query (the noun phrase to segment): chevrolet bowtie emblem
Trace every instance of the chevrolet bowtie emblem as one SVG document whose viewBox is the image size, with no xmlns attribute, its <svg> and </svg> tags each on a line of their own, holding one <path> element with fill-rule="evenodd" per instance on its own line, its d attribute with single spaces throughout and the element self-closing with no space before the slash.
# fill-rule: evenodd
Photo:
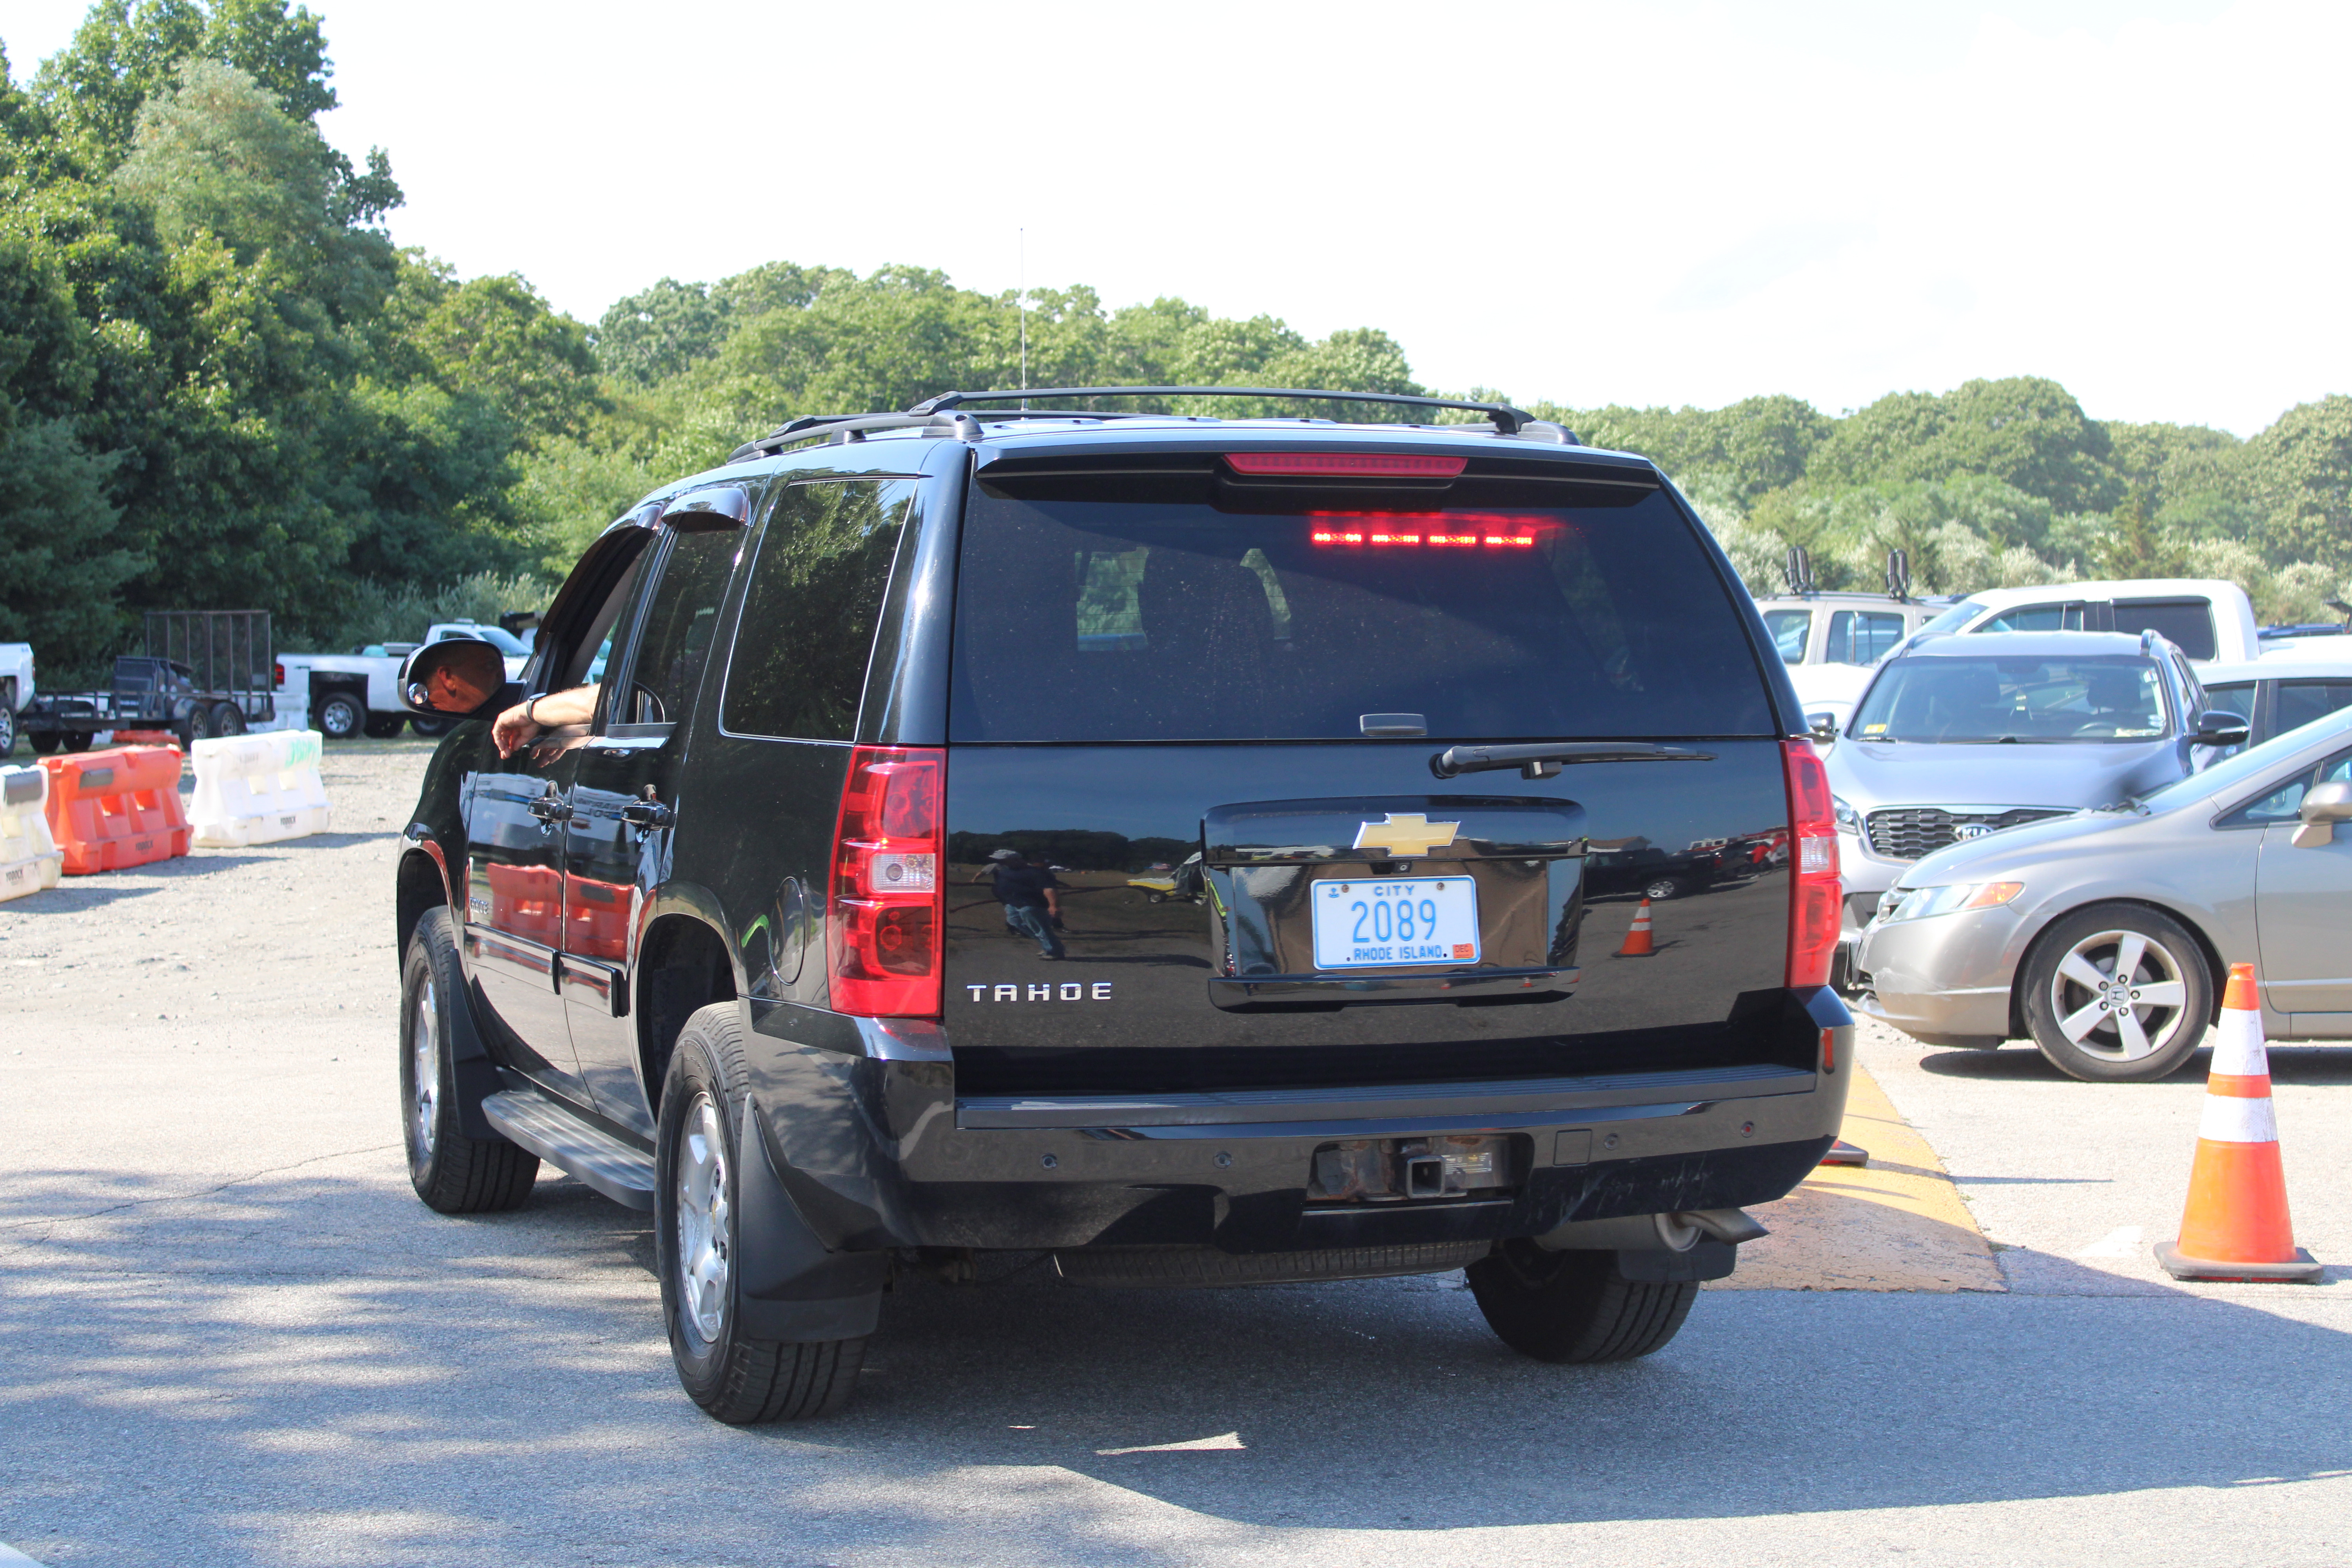
<svg viewBox="0 0 2352 1568">
<path fill-rule="evenodd" d="M 1352 847 L 1384 849 L 1402 858 L 1426 855 L 1431 849 L 1453 844 L 1460 826 L 1458 822 L 1430 822 L 1421 813 L 1402 814 L 1388 814 L 1381 822 L 1363 822 L 1360 826 Z"/>
</svg>

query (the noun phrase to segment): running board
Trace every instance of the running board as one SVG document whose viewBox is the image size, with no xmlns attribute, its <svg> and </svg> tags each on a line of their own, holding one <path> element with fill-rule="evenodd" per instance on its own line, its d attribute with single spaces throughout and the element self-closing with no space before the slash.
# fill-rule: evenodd
<svg viewBox="0 0 2352 1568">
<path fill-rule="evenodd" d="M 551 1098 L 533 1089 L 513 1089 L 489 1095 L 481 1101 L 481 1110 L 492 1127 L 513 1142 L 563 1170 L 603 1195 L 634 1210 L 649 1211 L 654 1207 L 655 1167 L 653 1155 L 579 1118 Z"/>
</svg>

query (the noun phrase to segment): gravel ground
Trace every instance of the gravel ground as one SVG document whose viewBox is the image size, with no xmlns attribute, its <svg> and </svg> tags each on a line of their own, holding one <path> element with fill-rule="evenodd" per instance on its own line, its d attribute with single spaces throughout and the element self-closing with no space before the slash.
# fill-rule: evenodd
<svg viewBox="0 0 2352 1568">
<path fill-rule="evenodd" d="M 2099 1088 L 2058 1078 L 2029 1052 L 1934 1053 L 1873 1032 L 1862 1058 L 1951 1173 L 1996 1252 L 2005 1289 L 1927 1293 L 1777 1289 L 1709 1291 L 1667 1351 L 1630 1366 L 1559 1370 L 1513 1358 L 1488 1335 L 1457 1279 L 1150 1295 L 1011 1284 L 982 1291 L 912 1288 L 889 1301 L 857 1401 L 825 1425 L 739 1432 L 708 1422 L 676 1389 L 642 1220 L 550 1173 L 525 1212 L 457 1221 L 430 1215 L 408 1193 L 397 1135 L 388 873 L 425 747 L 403 741 L 329 749 L 336 834 L 85 879 L 0 909 L 0 1540 L 48 1564 L 1353 1564 L 1374 1557 L 1483 1563 L 2340 1563 L 2352 1558 L 2352 1312 L 2337 1269 L 2322 1287 L 2177 1287 L 2147 1257 L 2179 1218 L 2200 1084 Z M 2283 1050 L 2273 1059 L 2299 1237 L 2326 1260 L 2352 1259 L 2345 1187 L 2352 1145 L 2352 1051 Z"/>
</svg>

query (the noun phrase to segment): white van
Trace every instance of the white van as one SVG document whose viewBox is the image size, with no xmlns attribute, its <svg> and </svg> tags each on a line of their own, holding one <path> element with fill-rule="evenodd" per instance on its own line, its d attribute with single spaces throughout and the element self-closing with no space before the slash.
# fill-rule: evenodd
<svg viewBox="0 0 2352 1568">
<path fill-rule="evenodd" d="M 1951 601 L 1940 597 L 1928 602 L 1870 593 L 1817 592 L 1757 598 L 1757 606 L 1807 714 L 1832 712 L 1841 724 L 1862 692 L 1876 662 L 1950 607 Z"/>
</svg>

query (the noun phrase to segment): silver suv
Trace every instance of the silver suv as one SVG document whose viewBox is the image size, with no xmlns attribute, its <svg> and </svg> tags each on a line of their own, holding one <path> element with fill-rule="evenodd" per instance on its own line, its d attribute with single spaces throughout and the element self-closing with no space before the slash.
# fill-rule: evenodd
<svg viewBox="0 0 2352 1568">
<path fill-rule="evenodd" d="M 2205 766 L 2217 748 L 2243 742 L 2244 718 L 2213 710 L 2184 656 L 2157 633 L 2011 633 L 1991 640 L 1926 633 L 1879 668 L 1843 730 L 1835 731 L 1826 767 L 1833 794 L 1845 901 L 1841 952 L 1847 955 L 1885 889 L 1920 858 L 1952 843 L 2146 794 Z"/>
</svg>

